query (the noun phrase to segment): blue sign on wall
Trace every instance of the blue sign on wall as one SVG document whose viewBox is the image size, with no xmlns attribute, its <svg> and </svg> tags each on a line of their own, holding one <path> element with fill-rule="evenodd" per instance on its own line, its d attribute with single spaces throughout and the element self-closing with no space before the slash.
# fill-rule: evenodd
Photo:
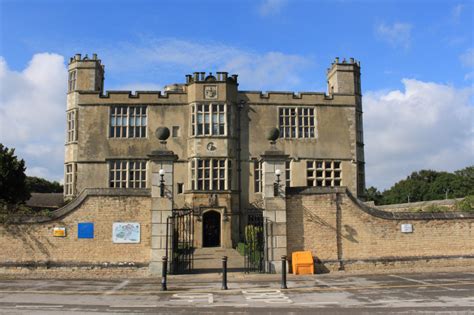
<svg viewBox="0 0 474 315">
<path fill-rule="evenodd" d="M 85 238 L 89 239 L 94 238 L 94 223 L 87 222 L 85 223 L 78 223 L 78 238 Z"/>
</svg>

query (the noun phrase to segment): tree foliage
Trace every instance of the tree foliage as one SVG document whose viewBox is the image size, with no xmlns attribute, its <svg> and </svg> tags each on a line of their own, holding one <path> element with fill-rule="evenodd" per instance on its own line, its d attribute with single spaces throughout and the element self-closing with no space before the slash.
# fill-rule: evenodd
<svg viewBox="0 0 474 315">
<path fill-rule="evenodd" d="M 26 177 L 26 183 L 27 187 L 30 192 L 43 193 L 62 193 L 63 191 L 63 186 L 59 183 L 56 181 L 51 182 L 45 179 L 36 177 L 28 177 L 30 176 Z"/>
<path fill-rule="evenodd" d="M 375 204 L 392 204 L 443 199 L 448 198 L 459 198 L 474 194 L 474 166 L 470 166 L 452 173 L 446 172 L 440 172 L 432 170 L 422 170 L 414 172 L 405 179 L 396 183 L 390 188 L 381 193 L 375 187 L 371 187 L 366 190 L 366 199 L 375 202 Z"/>
<path fill-rule="evenodd" d="M 0 199 L 4 200 L 9 203 L 18 203 L 26 200 L 31 196 L 26 185 L 26 177 L 25 173 L 26 167 L 23 159 L 18 159 L 14 153 L 15 149 L 9 149 L 0 143 Z"/>
</svg>

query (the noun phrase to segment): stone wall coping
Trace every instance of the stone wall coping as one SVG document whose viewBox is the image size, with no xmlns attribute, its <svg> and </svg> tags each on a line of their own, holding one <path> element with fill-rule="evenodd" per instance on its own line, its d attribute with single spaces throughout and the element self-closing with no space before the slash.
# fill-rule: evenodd
<svg viewBox="0 0 474 315">
<path fill-rule="evenodd" d="M 446 205 L 444 206 L 454 205 L 457 201 L 461 201 L 465 198 L 457 198 L 453 199 L 449 199 L 435 200 L 424 201 L 405 203 L 398 204 L 380 205 L 375 206 L 380 209 L 389 209 L 408 208 L 414 208 L 432 205 L 439 205 L 441 206 Z"/>
<path fill-rule="evenodd" d="M 461 219 L 474 219 L 474 213 L 464 212 L 455 212 L 451 211 L 447 212 L 438 212 L 434 213 L 422 212 L 390 212 L 368 206 L 362 201 L 358 199 L 345 187 L 291 187 L 287 189 L 287 196 L 292 197 L 292 195 L 310 195 L 333 194 L 340 193 L 345 194 L 363 211 L 372 216 L 383 219 L 388 220 L 438 220 Z"/>
<path fill-rule="evenodd" d="M 151 197 L 151 189 L 141 189 L 119 188 L 86 188 L 75 198 L 67 204 L 60 208 L 52 212 L 50 216 L 34 217 L 29 217 L 27 218 L 23 217 L 17 218 L 11 223 L 16 224 L 28 224 L 43 223 L 53 221 L 64 217 L 68 215 L 77 209 L 88 197 L 95 196 L 136 196 Z"/>
</svg>

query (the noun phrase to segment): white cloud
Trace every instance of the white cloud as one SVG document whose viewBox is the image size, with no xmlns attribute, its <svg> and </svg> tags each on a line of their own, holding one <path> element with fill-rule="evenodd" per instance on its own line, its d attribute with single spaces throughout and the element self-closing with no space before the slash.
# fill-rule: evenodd
<svg viewBox="0 0 474 315">
<path fill-rule="evenodd" d="M 258 9 L 260 14 L 260 15 L 265 16 L 274 15 L 280 13 L 283 8 L 286 4 L 288 0 L 263 0 Z"/>
<path fill-rule="evenodd" d="M 124 85 L 116 86 L 118 87 L 113 87 L 112 90 L 134 91 L 159 91 L 163 90 L 163 86 L 159 84 L 154 83 L 140 82 L 135 82 L 133 83 L 129 83 Z"/>
<path fill-rule="evenodd" d="M 0 57 L 0 114 L 0 140 L 5 146 L 16 148 L 16 155 L 25 160 L 28 174 L 42 176 L 51 179 L 58 180 L 62 178 L 64 155 L 64 141 L 67 73 L 63 57 L 57 54 L 42 53 L 34 55 L 26 68 L 22 72 L 9 70 L 5 59 Z"/>
<path fill-rule="evenodd" d="M 375 31 L 376 35 L 379 39 L 388 43 L 393 47 L 401 47 L 405 49 L 409 49 L 411 42 L 411 32 L 413 28 L 411 24 L 397 22 L 391 25 L 386 25 L 385 23 L 381 23 L 376 26 Z"/>
<path fill-rule="evenodd" d="M 474 106 L 470 98 L 474 93 L 472 88 L 460 89 L 447 85 L 408 79 L 403 79 L 404 91 L 397 90 L 365 93 L 364 102 L 364 117 L 367 184 L 376 186 L 380 189 L 388 188 L 396 182 L 408 176 L 411 172 L 423 169 L 430 169 L 452 171 L 473 164 L 474 158 Z"/>
<path fill-rule="evenodd" d="M 171 39 L 158 39 L 148 38 L 137 44 L 126 43 L 110 52 L 105 52 L 109 69 L 118 69 L 122 71 L 127 71 L 127 67 L 137 69 L 163 69 L 167 72 L 175 72 L 188 73 L 192 71 L 204 71 L 212 69 L 219 71 L 226 71 L 239 74 L 240 88 L 263 89 L 289 89 L 301 87 L 300 73 L 306 70 L 307 66 L 312 65 L 312 61 L 308 58 L 298 55 L 291 55 L 273 51 L 262 53 L 253 52 L 216 42 L 197 43 L 190 41 Z M 128 65 L 123 65 L 123 60 L 129 60 Z"/>
<path fill-rule="evenodd" d="M 451 11 L 451 17 L 454 22 L 457 23 L 459 22 L 463 9 L 464 11 L 465 6 L 463 4 L 459 4 L 455 6 L 454 6 L 452 10 Z"/>
<path fill-rule="evenodd" d="M 474 48 L 469 48 L 459 57 L 461 62 L 464 67 L 469 68 L 472 70 L 465 74 L 464 79 L 467 81 L 472 81 L 474 77 L 474 71 L 472 71 L 474 67 Z"/>
<path fill-rule="evenodd" d="M 474 67 L 474 48 L 468 48 L 460 57 L 461 63 L 466 67 Z"/>
</svg>

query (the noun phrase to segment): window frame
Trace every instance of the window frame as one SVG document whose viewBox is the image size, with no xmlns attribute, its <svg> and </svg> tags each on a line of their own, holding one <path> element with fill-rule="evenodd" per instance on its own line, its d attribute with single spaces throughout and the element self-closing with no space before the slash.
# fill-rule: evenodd
<svg viewBox="0 0 474 315">
<path fill-rule="evenodd" d="M 73 109 L 66 112 L 67 127 L 66 136 L 66 143 L 70 143 L 77 142 L 78 140 L 78 111 L 77 109 Z"/>
<path fill-rule="evenodd" d="M 339 187 L 343 185 L 342 176 L 342 160 L 306 160 L 306 181 L 308 187 Z"/>
<path fill-rule="evenodd" d="M 263 193 L 263 161 L 259 160 L 253 160 L 253 164 L 254 182 L 254 193 Z"/>
<path fill-rule="evenodd" d="M 147 189 L 147 160 L 141 159 L 134 159 L 130 160 L 120 159 L 116 159 L 107 161 L 108 167 L 108 188 L 122 188 L 143 189 Z M 137 174 L 139 178 L 137 180 Z"/>
<path fill-rule="evenodd" d="M 64 191 L 64 195 L 67 196 L 72 196 L 76 195 L 77 172 L 77 163 L 65 163 L 65 172 Z"/>
<path fill-rule="evenodd" d="M 317 139 L 317 112 L 315 106 L 278 106 L 277 111 L 278 121 L 278 125 L 280 132 L 280 138 L 287 139 Z"/>
<path fill-rule="evenodd" d="M 229 118 L 228 120 L 229 106 L 225 102 L 197 102 L 191 104 L 191 126 L 190 137 L 226 137 L 229 133 Z M 200 106 L 202 109 L 198 110 Z"/>
<path fill-rule="evenodd" d="M 109 139 L 148 139 L 148 105 L 111 105 L 109 108 L 109 112 L 108 135 Z"/>
<path fill-rule="evenodd" d="M 227 191 L 231 190 L 232 180 L 232 162 L 229 158 L 221 157 L 212 158 L 204 157 L 206 158 L 201 157 L 197 158 L 192 158 L 189 164 L 190 170 L 190 184 L 191 190 L 200 191 Z"/>
<path fill-rule="evenodd" d="M 77 70 L 70 70 L 68 76 L 68 93 L 76 90 L 77 78 Z"/>
</svg>

